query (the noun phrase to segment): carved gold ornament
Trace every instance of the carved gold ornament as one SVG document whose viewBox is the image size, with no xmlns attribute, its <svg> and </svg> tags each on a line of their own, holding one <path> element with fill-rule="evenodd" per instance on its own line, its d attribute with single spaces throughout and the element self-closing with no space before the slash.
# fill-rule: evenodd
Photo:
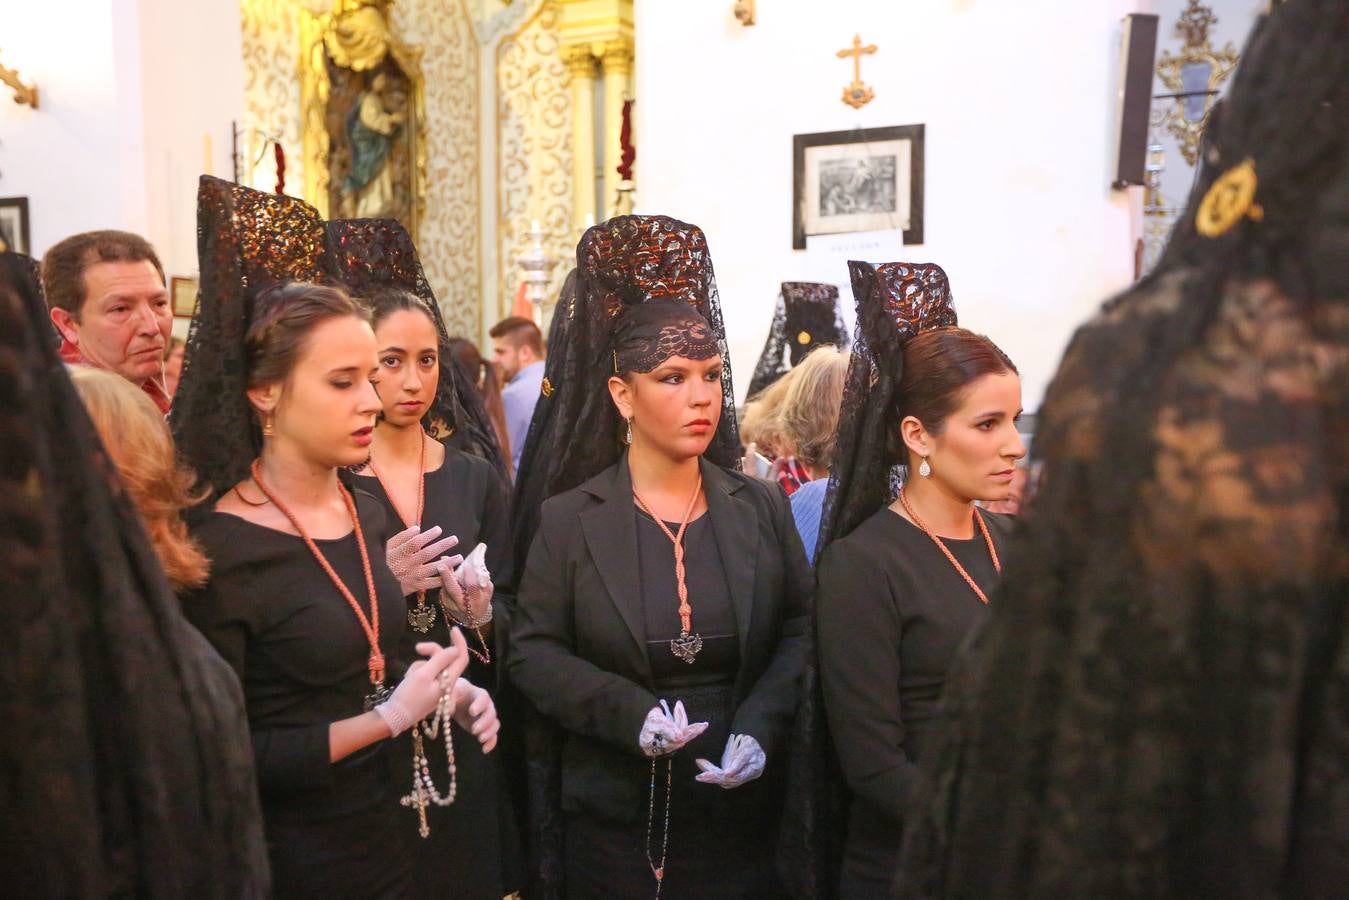
<svg viewBox="0 0 1349 900">
<path fill-rule="evenodd" d="M 811 339 L 809 332 L 802 330 L 797 336 L 797 342 L 801 345 L 807 345 Z"/>
<path fill-rule="evenodd" d="M 1263 217 L 1263 208 L 1254 202 L 1258 181 L 1253 158 L 1249 158 L 1222 174 L 1211 186 L 1202 201 L 1196 217 L 1196 228 L 1204 237 L 1213 238 L 1220 237 L 1244 217 L 1248 217 L 1255 221 L 1261 221 Z"/>
<path fill-rule="evenodd" d="M 14 93 L 14 103 L 21 105 L 28 105 L 35 110 L 39 107 L 39 93 L 37 85 L 27 85 L 22 82 L 16 70 L 10 69 L 0 63 L 0 82 L 11 88 Z"/>
<path fill-rule="evenodd" d="M 541 383 L 541 394 L 545 397 L 550 397 L 553 393 L 554 389 L 550 379 L 544 377 Z"/>
<path fill-rule="evenodd" d="M 1238 60 L 1238 52 L 1230 42 L 1219 51 L 1210 46 L 1209 30 L 1218 20 L 1213 11 L 1196 0 L 1190 0 L 1176 23 L 1176 32 L 1184 38 L 1185 43 L 1177 55 L 1164 50 L 1157 63 L 1157 76 L 1173 94 L 1192 94 L 1204 91 L 1216 92 L 1233 70 Z M 1183 157 L 1192 166 L 1197 163 L 1199 142 L 1214 104 L 1216 94 L 1200 94 L 1189 96 L 1176 96 L 1162 123 L 1176 139 Z"/>
</svg>

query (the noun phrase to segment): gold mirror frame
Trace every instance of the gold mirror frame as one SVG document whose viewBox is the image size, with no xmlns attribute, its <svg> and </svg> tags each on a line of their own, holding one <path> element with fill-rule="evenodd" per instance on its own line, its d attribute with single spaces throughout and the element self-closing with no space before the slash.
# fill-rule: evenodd
<svg viewBox="0 0 1349 900">
<path fill-rule="evenodd" d="M 1209 65 L 1208 90 L 1216 91 L 1235 69 L 1239 54 L 1230 41 L 1222 50 L 1214 50 L 1209 41 L 1209 28 L 1218 21 L 1212 10 L 1195 0 L 1190 0 L 1176 23 L 1176 32 L 1184 37 L 1185 43 L 1177 55 L 1164 50 L 1157 63 L 1156 71 L 1159 78 L 1169 91 L 1179 94 L 1185 91 L 1182 75 L 1185 66 L 1193 64 Z M 1163 124 L 1176 139 L 1182 156 L 1192 167 L 1197 163 L 1199 143 L 1216 98 L 1216 94 L 1204 98 L 1204 113 L 1196 121 L 1185 118 L 1185 97 L 1176 97 L 1163 118 Z"/>
<path fill-rule="evenodd" d="M 411 221 L 404 223 L 415 242 L 418 238 L 418 228 L 425 209 L 427 156 L 425 120 L 425 85 L 420 63 L 422 49 L 406 45 L 392 34 L 387 13 L 394 0 L 333 0 L 332 12 L 320 15 L 302 13 L 300 70 L 302 130 L 304 165 L 304 198 L 326 218 L 333 218 L 329 200 L 331 180 L 329 141 L 326 119 L 331 90 L 326 60 L 329 55 L 340 66 L 359 73 L 374 69 L 390 55 L 412 85 L 412 115 L 409 122 L 412 184 Z"/>
</svg>

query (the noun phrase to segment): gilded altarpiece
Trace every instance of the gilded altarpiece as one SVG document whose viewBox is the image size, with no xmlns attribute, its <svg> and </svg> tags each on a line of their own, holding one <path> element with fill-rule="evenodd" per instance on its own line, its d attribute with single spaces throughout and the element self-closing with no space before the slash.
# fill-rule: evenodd
<svg viewBox="0 0 1349 900">
<path fill-rule="evenodd" d="M 497 105 L 497 270 L 499 306 L 503 315 L 508 312 L 521 278 L 515 260 L 524 249 L 532 221 L 539 221 L 547 235 L 544 248 L 559 260 L 548 295 L 552 303 L 574 261 L 577 238 L 572 225 L 573 190 L 570 74 L 559 53 L 558 6 L 553 0 L 542 0 L 515 32 L 503 36 L 496 49 Z"/>
<path fill-rule="evenodd" d="M 437 3 L 430 0 L 242 0 L 246 128 L 277 137 L 287 150 L 287 184 L 305 186 L 304 197 L 331 217 L 390 214 L 407 224 L 415 237 L 425 270 L 452 332 L 476 336 L 481 332 L 478 47 L 464 2 Z M 276 178 L 266 159 L 248 178 L 253 186 L 267 190 Z"/>
</svg>

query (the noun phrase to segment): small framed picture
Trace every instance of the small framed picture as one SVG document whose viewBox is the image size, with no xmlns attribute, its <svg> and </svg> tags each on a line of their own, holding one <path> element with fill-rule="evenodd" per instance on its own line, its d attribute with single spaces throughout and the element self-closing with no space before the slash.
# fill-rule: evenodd
<svg viewBox="0 0 1349 900">
<path fill-rule="evenodd" d="M 196 310 L 198 295 L 198 283 L 197 278 L 173 276 L 171 280 L 170 290 L 173 313 L 176 317 L 192 318 Z"/>
<path fill-rule="evenodd" d="M 904 244 L 923 243 L 924 124 L 795 135 L 793 141 L 793 249 L 805 249 L 808 235 L 894 230 L 902 230 Z"/>
<path fill-rule="evenodd" d="M 27 197 L 0 198 L 0 252 L 7 251 L 31 255 L 31 247 L 29 227 L 29 210 Z"/>
</svg>

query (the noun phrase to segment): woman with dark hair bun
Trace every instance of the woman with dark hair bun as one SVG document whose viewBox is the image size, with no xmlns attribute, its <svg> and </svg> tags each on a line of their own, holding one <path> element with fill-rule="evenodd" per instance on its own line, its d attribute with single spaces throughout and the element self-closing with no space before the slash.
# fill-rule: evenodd
<svg viewBox="0 0 1349 900">
<path fill-rule="evenodd" d="M 448 732 L 449 718 L 489 739 L 496 723 L 491 703 L 460 675 L 469 662 L 465 641 L 456 632 L 446 647 L 427 641 L 414 646 L 418 659 L 409 666 L 399 644 L 407 622 L 404 584 L 425 574 L 386 554 L 386 540 L 396 531 L 377 499 L 344 487 L 337 470 L 366 462 L 381 404 L 374 386 L 380 360 L 368 313 L 342 290 L 287 277 L 321 277 L 322 224 L 313 209 L 291 198 L 271 197 L 205 177 L 199 194 L 203 300 L 190 337 L 189 359 L 173 423 L 192 452 L 187 458 L 215 490 L 214 505 L 194 531 L 213 564 L 208 582 L 183 600 L 184 611 L 239 674 L 244 690 L 276 897 L 401 897 L 411 893 L 416 835 L 407 827 L 408 758 L 392 740 L 411 730 L 414 743 Z M 445 775 L 431 769 L 424 754 L 415 761 L 421 774 L 408 799 L 415 808 L 441 802 Z"/>
<path fill-rule="evenodd" d="M 1021 386 L 1016 367 L 990 339 L 958 327 L 945 274 L 938 266 L 889 263 L 878 266 L 850 263 L 860 325 L 840 414 L 839 441 L 821 530 L 816 612 L 818 687 L 825 717 L 814 724 L 820 736 L 828 734 L 849 810 L 839 873 L 830 865 L 818 873 L 820 894 L 854 899 L 888 896 L 919 764 L 926 754 L 946 673 L 967 635 L 982 621 L 1002 564 L 1012 520 L 977 509 L 976 502 L 1006 497 L 1017 462 L 1026 452 L 1015 426 L 1021 412 Z M 822 826 L 816 836 L 822 844 L 838 838 L 833 826 Z"/>
<path fill-rule="evenodd" d="M 416 660 L 415 643 L 428 640 L 448 645 L 452 632 L 462 631 L 470 647 L 469 679 L 496 692 L 499 664 L 499 639 L 504 627 L 494 611 L 503 607 L 512 584 L 508 484 L 491 463 L 433 438 L 428 413 L 437 394 L 454 386 L 441 384 L 442 355 L 448 353 L 428 304 L 414 293 L 385 287 L 361 302 L 370 310 L 378 349 L 379 369 L 376 385 L 383 408 L 366 468 L 345 477 L 348 484 L 380 500 L 387 518 L 401 527 L 416 527 L 429 539 L 445 535 L 460 556 L 441 560 L 435 583 L 406 597 L 408 626 L 398 652 L 405 662 Z M 457 790 L 454 804 L 429 810 L 426 839 L 419 841 L 415 880 L 419 891 L 433 897 L 498 900 L 519 888 L 522 875 L 520 840 L 499 753 L 488 756 L 496 744 L 492 735 L 475 735 L 455 724 L 452 728 Z M 450 764 L 443 743 L 426 748 L 434 772 Z M 420 827 L 415 817 L 408 817 L 402 826 L 410 832 Z M 465 379 L 459 387 L 474 390 Z"/>
</svg>

